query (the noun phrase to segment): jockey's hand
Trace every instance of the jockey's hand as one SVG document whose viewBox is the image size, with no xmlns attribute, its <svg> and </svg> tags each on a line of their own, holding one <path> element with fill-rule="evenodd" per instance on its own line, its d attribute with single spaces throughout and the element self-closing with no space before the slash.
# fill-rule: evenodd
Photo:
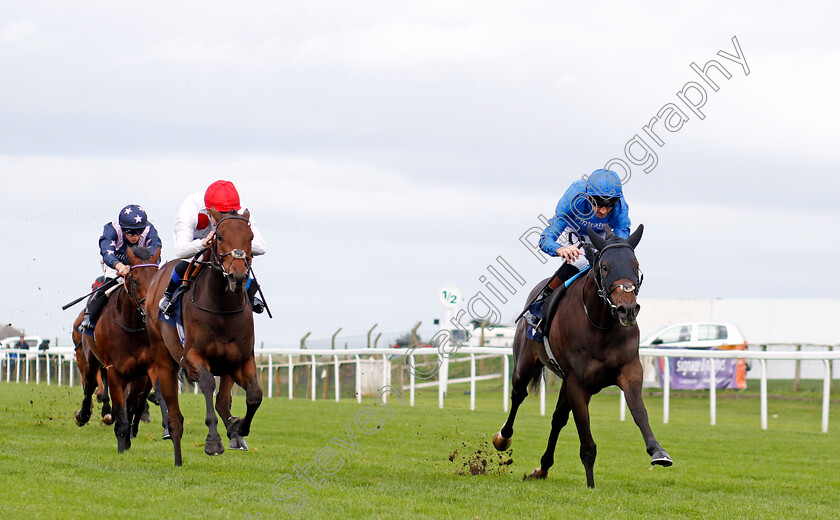
<svg viewBox="0 0 840 520">
<path fill-rule="evenodd" d="M 125 278 L 129 273 L 130 271 L 130 266 L 120 263 L 118 263 L 115 267 L 115 269 L 119 275 Z"/>
<path fill-rule="evenodd" d="M 557 255 L 563 258 L 567 261 L 571 263 L 577 260 L 579 256 L 583 254 L 582 250 L 574 246 L 569 246 L 565 247 L 562 247 L 557 250 Z"/>
<path fill-rule="evenodd" d="M 202 241 L 201 243 L 204 248 L 206 248 L 210 247 L 210 245 L 214 236 L 215 232 L 216 231 L 211 231 Z"/>
</svg>

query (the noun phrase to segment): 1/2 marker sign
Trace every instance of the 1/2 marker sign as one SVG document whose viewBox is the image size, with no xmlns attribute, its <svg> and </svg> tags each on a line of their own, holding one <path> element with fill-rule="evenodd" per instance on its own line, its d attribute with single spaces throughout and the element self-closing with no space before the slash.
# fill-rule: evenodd
<svg viewBox="0 0 840 520">
<path fill-rule="evenodd" d="M 439 291 L 438 295 L 440 304 L 447 309 L 452 309 L 457 307 L 461 304 L 462 294 L 459 288 L 453 285 L 444 285 Z"/>
</svg>

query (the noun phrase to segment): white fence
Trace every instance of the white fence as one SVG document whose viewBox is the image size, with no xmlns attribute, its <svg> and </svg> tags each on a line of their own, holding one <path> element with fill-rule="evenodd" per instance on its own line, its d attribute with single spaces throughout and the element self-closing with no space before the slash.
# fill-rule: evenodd
<svg viewBox="0 0 840 520">
<path fill-rule="evenodd" d="M 501 396 L 503 411 L 508 411 L 511 348 L 489 347 L 462 347 L 450 358 L 442 357 L 433 349 L 404 349 L 382 348 L 339 350 L 287 348 L 257 349 L 259 366 L 267 375 L 266 397 L 275 397 L 274 385 L 275 371 L 288 370 L 288 399 L 294 398 L 294 368 L 304 366 L 310 368 L 310 399 L 317 400 L 318 367 L 325 373 L 327 368 L 333 368 L 334 399 L 339 402 L 341 395 L 341 366 L 355 365 L 355 396 L 359 403 L 364 393 L 372 393 L 378 388 L 391 385 L 392 359 L 409 357 L 398 361 L 416 369 L 409 371 L 408 385 L 410 406 L 414 406 L 416 389 L 428 385 L 434 376 L 438 390 L 438 404 L 442 409 L 449 384 L 470 382 L 470 409 L 475 410 L 476 382 L 483 379 L 501 378 L 503 389 Z M 822 432 L 828 432 L 830 393 L 832 379 L 833 361 L 840 359 L 840 351 L 744 351 L 640 348 L 640 356 L 725 359 L 751 359 L 759 362 L 761 428 L 767 430 L 767 361 L 791 360 L 796 361 L 818 361 L 823 365 L 822 415 Z M 60 385 L 66 378 L 69 385 L 74 385 L 75 359 L 72 347 L 53 347 L 33 355 L 32 351 L 5 350 L 0 355 L 0 380 L 30 383 L 30 363 L 34 364 L 35 382 L 40 384 L 44 379 L 49 386 L 53 380 Z M 476 369 L 477 356 L 501 358 L 502 370 L 500 374 L 478 375 Z M 663 422 L 668 424 L 670 415 L 670 363 L 663 363 Z M 717 405 L 715 363 L 709 363 L 710 397 L 710 424 L 715 426 Z M 449 365 L 456 362 L 470 362 L 470 374 L 468 378 L 448 379 Z M 434 359 L 432 364 L 441 366 L 426 380 L 415 374 L 423 374 L 425 369 L 417 368 L 417 357 Z M 539 394 L 541 416 L 545 414 L 546 384 L 541 384 Z M 620 396 L 620 418 L 625 421 L 626 409 L 624 395 Z M 69 368 L 69 377 L 63 378 L 65 363 Z"/>
</svg>

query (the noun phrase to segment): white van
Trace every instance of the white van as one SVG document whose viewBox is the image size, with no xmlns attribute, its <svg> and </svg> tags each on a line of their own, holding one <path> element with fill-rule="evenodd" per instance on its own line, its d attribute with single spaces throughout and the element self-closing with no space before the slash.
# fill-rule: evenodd
<svg viewBox="0 0 840 520">
<path fill-rule="evenodd" d="M 39 349 L 46 349 L 49 344 L 49 340 L 44 340 L 38 336 L 24 336 L 24 340 L 29 347 L 29 348 L 25 356 L 30 359 L 35 359 L 38 355 Z M 0 359 L 5 359 L 7 356 L 11 358 L 18 359 L 18 352 L 8 352 L 9 349 L 15 349 L 20 340 L 20 336 L 13 336 L 0 340 Z"/>
</svg>

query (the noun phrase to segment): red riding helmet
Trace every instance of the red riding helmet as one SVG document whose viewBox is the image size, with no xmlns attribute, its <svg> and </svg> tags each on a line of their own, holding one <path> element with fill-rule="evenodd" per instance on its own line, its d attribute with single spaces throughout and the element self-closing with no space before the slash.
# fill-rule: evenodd
<svg viewBox="0 0 840 520">
<path fill-rule="evenodd" d="M 233 183 L 225 180 L 218 180 L 210 185 L 206 191 L 204 199 L 205 207 L 209 209 L 213 208 L 223 213 L 240 210 L 240 200 L 239 195 Z"/>
</svg>

